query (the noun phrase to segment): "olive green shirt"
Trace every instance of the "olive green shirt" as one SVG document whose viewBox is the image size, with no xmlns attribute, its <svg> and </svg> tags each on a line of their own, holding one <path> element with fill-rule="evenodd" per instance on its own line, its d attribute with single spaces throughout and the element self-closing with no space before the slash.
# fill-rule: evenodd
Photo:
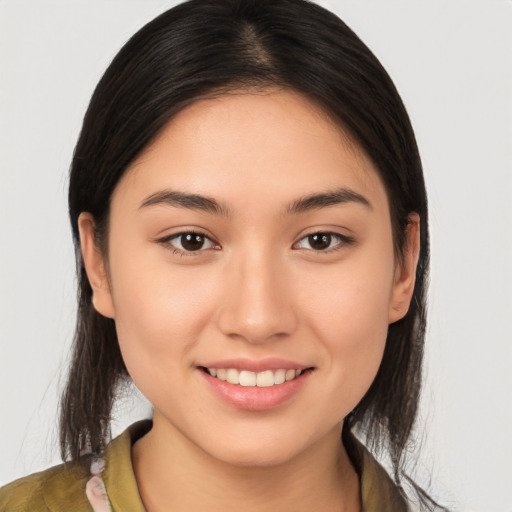
<svg viewBox="0 0 512 512">
<path fill-rule="evenodd" d="M 0 489 L 0 512 L 92 512 L 91 507 L 85 493 L 86 482 L 91 478 L 90 469 L 91 458 L 85 457 L 78 462 L 60 465 L 15 481 Z M 102 477 L 111 505 L 113 512 L 146 512 L 138 491 L 131 460 L 131 449 L 136 440 L 148 432 L 152 423 L 146 420 L 134 424 L 107 446 L 104 460 L 105 465 Z M 408 508 L 389 476 L 364 447 L 358 444 L 359 463 L 361 470 L 361 484 L 362 512 L 407 512 Z"/>
</svg>

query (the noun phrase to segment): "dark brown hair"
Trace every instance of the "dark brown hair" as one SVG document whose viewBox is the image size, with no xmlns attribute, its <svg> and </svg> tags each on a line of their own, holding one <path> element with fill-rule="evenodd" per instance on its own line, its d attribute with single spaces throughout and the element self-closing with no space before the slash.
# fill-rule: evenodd
<svg viewBox="0 0 512 512">
<path fill-rule="evenodd" d="M 85 451 L 102 452 L 109 438 L 111 413 L 118 386 L 129 379 L 119 348 L 114 321 L 98 315 L 91 303 L 91 290 L 80 254 L 77 220 L 80 213 L 86 211 L 94 216 L 100 245 L 105 242 L 112 193 L 126 169 L 176 112 L 211 92 L 222 94 L 240 88 L 277 86 L 297 91 L 318 104 L 348 132 L 373 161 L 384 183 L 389 198 L 395 247 L 398 255 L 403 249 L 409 213 L 416 212 L 420 215 L 421 245 L 414 294 L 409 311 L 403 319 L 390 325 L 383 359 L 373 385 L 344 423 L 343 438 L 349 451 L 353 433 L 357 433 L 374 450 L 382 450 L 389 455 L 396 483 L 401 486 L 404 458 L 417 413 L 421 382 L 426 315 L 426 289 L 429 254 L 426 194 L 421 163 L 409 118 L 393 83 L 377 59 L 358 37 L 335 15 L 312 3 L 302 0 L 192 0 L 174 7 L 147 24 L 126 43 L 106 71 L 92 97 L 75 151 L 70 171 L 69 210 L 75 245 L 79 285 L 77 325 L 68 382 L 61 401 L 61 450 L 64 459 L 76 459 Z"/>
</svg>

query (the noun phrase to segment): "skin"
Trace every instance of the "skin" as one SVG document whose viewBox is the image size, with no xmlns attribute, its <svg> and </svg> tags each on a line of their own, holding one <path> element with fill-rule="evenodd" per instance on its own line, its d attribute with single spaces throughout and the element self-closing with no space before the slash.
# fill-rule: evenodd
<svg viewBox="0 0 512 512">
<path fill-rule="evenodd" d="M 298 94 L 281 90 L 246 92 L 198 101 L 177 114 L 123 176 L 112 195 L 107 257 L 94 244 L 92 215 L 83 212 L 79 220 L 83 257 L 93 290 L 93 303 L 99 313 L 115 319 L 122 355 L 134 382 L 154 406 L 153 429 L 133 446 L 134 470 L 143 502 L 149 512 L 202 510 L 219 511 L 317 510 L 358 511 L 361 505 L 358 478 L 340 441 L 343 419 L 363 397 L 375 377 L 382 358 L 388 325 L 404 316 L 411 300 L 418 254 L 419 218 L 411 213 L 403 259 L 395 259 L 387 194 L 374 166 L 354 142 L 316 106 Z M 211 391 L 198 364 L 230 358 L 261 359 L 272 355 L 313 368 L 296 394 L 279 406 L 263 411 L 247 411 L 228 404 Z M 219 213 L 163 203 L 142 206 L 147 199 L 163 189 L 198 194 L 214 199 L 224 209 Z M 356 200 L 290 213 L 288 207 L 302 197 L 347 189 L 366 199 L 368 205 Z M 169 236 L 193 230 L 208 236 L 203 249 L 179 254 L 180 240 Z M 308 234 L 334 232 L 327 250 L 313 249 Z"/>
</svg>

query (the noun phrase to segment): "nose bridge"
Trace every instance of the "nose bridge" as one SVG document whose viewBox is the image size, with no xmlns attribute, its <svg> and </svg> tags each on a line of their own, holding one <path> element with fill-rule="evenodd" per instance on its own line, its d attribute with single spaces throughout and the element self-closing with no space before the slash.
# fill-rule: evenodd
<svg viewBox="0 0 512 512">
<path fill-rule="evenodd" d="M 231 336 L 240 337 L 251 343 L 260 343 L 276 337 L 291 334 L 296 327 L 296 316 L 290 297 L 289 283 L 283 268 L 283 262 L 276 257 L 269 248 L 253 249 L 233 257 L 229 263 L 227 271 L 228 276 L 219 315 L 219 325 L 224 334 Z"/>
</svg>

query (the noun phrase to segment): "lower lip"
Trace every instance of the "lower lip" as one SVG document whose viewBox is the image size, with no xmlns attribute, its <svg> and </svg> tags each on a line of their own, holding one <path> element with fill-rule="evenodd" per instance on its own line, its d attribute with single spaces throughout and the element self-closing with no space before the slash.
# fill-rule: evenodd
<svg viewBox="0 0 512 512">
<path fill-rule="evenodd" d="M 299 391 L 306 381 L 312 370 L 307 370 L 293 380 L 287 381 L 281 384 L 268 387 L 260 387 L 254 386 L 246 387 L 229 383 L 213 377 L 199 368 L 200 372 L 213 391 L 222 399 L 230 405 L 240 409 L 251 411 L 264 411 L 272 409 L 284 403 L 290 399 Z"/>
</svg>

